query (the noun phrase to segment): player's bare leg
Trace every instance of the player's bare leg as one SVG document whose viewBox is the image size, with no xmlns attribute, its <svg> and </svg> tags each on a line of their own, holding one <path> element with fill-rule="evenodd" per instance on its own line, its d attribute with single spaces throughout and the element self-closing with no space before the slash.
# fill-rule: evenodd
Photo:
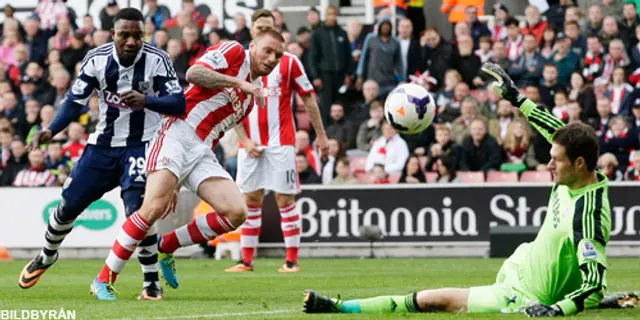
<svg viewBox="0 0 640 320">
<path fill-rule="evenodd" d="M 286 250 L 286 257 L 285 264 L 277 271 L 286 273 L 291 272 L 300 272 L 300 267 L 298 263 L 298 253 L 300 244 L 301 230 L 301 223 L 300 214 L 295 203 L 295 194 L 287 194 L 275 193 L 276 201 L 278 205 L 281 218 L 281 227 L 283 234 Z"/>
<path fill-rule="evenodd" d="M 103 269 L 94 281 L 92 285 L 92 292 L 99 300 L 115 300 L 114 291 L 112 285 L 137 247 L 145 238 L 149 229 L 157 219 L 163 216 L 171 200 L 178 181 L 176 176 L 170 171 L 166 169 L 162 169 L 148 174 L 144 200 L 141 208 L 130 216 L 125 222 L 105 262 Z"/>
<path fill-rule="evenodd" d="M 226 269 L 225 272 L 245 272 L 254 271 L 253 260 L 258 242 L 258 240 L 261 230 L 261 224 L 262 220 L 261 215 L 262 207 L 264 196 L 264 190 L 255 190 L 257 191 L 249 192 L 244 194 L 244 200 L 248 208 L 248 212 L 247 219 L 242 226 L 241 233 L 242 260 L 232 267 Z"/>
<path fill-rule="evenodd" d="M 311 290 L 305 291 L 304 306 L 305 313 L 367 313 L 371 314 L 394 313 L 421 312 L 443 312 L 466 313 L 469 294 L 469 289 L 455 288 L 442 288 L 444 289 L 425 290 L 405 296 L 381 296 L 372 298 L 351 300 L 331 299 L 316 292 Z"/>
<path fill-rule="evenodd" d="M 199 184 L 198 191 L 199 197 L 213 207 L 214 211 L 210 213 L 200 216 L 190 223 L 164 235 L 160 241 L 160 251 L 169 254 L 173 254 L 178 248 L 206 242 L 220 235 L 234 230 L 246 220 L 247 213 L 247 209 L 242 196 L 234 181 L 228 179 L 216 177 L 211 177 Z"/>
</svg>

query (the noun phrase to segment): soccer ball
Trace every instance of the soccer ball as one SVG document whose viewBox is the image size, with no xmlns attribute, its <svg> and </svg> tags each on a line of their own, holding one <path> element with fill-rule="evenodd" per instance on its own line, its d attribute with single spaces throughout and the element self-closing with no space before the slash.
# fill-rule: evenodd
<svg viewBox="0 0 640 320">
<path fill-rule="evenodd" d="M 420 85 L 410 83 L 397 86 L 387 97 L 384 110 L 386 119 L 396 131 L 406 134 L 415 134 L 421 132 L 430 126 L 434 119 L 436 111 L 436 107 L 434 99 L 428 91 Z"/>
</svg>

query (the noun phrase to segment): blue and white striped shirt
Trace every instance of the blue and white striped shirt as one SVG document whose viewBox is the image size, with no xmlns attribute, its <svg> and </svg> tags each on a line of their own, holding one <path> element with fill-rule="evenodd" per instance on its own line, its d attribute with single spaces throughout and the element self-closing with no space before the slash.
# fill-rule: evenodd
<svg viewBox="0 0 640 320">
<path fill-rule="evenodd" d="M 123 147 L 139 145 L 151 140 L 160 124 L 161 118 L 160 114 L 142 106 L 127 106 L 121 100 L 120 94 L 132 90 L 137 91 L 148 96 L 159 97 L 170 95 L 182 95 L 183 91 L 180 85 L 171 60 L 165 52 L 148 43 L 144 42 L 142 48 L 131 66 L 125 67 L 120 64 L 114 43 L 106 44 L 92 50 L 86 55 L 82 63 L 81 71 L 73 85 L 67 93 L 67 99 L 82 106 L 86 105 L 94 90 L 98 89 L 100 119 L 95 131 L 91 133 L 87 142 L 95 145 L 111 147 Z"/>
</svg>

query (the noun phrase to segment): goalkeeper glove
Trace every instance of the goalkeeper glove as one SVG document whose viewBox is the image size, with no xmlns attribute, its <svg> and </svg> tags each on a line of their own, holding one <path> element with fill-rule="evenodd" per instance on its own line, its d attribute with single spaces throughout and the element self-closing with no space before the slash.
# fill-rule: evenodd
<svg viewBox="0 0 640 320">
<path fill-rule="evenodd" d="M 505 99 L 511 102 L 513 106 L 519 107 L 525 102 L 526 98 L 520 91 L 505 71 L 499 65 L 488 62 L 483 64 L 481 68 L 483 72 L 494 79 L 496 80 L 490 84 L 491 88 Z"/>
<path fill-rule="evenodd" d="M 525 309 L 525 313 L 526 313 L 528 317 L 547 317 L 564 316 L 563 311 L 556 305 L 552 305 L 550 306 L 542 304 L 536 304 Z"/>
<path fill-rule="evenodd" d="M 615 293 L 606 297 L 602 299 L 600 303 L 599 308 L 624 309 L 638 308 L 639 298 L 635 293 L 631 292 L 627 293 Z"/>
</svg>

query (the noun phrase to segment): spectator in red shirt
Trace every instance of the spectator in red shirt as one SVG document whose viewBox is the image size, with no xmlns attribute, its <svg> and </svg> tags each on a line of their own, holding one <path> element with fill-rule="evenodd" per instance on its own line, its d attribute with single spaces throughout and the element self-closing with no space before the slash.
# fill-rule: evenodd
<svg viewBox="0 0 640 320">
<path fill-rule="evenodd" d="M 36 148 L 29 153 L 28 157 L 29 163 L 29 167 L 20 171 L 13 182 L 13 186 L 18 187 L 39 187 L 54 186 L 57 180 L 55 175 L 50 170 L 46 168 L 44 160 L 44 154 L 42 150 Z"/>
<path fill-rule="evenodd" d="M 185 56 L 188 62 L 188 65 L 191 66 L 205 53 L 206 47 L 199 42 L 198 35 L 198 29 L 193 25 L 186 25 L 182 30 L 182 37 L 183 41 L 182 46 L 183 46 L 181 55 Z"/>
<path fill-rule="evenodd" d="M 528 6 L 525 11 L 526 21 L 526 27 L 522 29 L 522 34 L 534 34 L 539 45 L 540 41 L 541 42 L 544 31 L 548 27 L 548 22 L 541 19 L 541 14 L 538 8 L 534 6 Z"/>
<path fill-rule="evenodd" d="M 69 125 L 68 132 L 68 141 L 64 146 L 62 152 L 65 156 L 69 157 L 74 163 L 79 159 L 83 152 L 86 146 L 84 139 L 84 128 L 80 123 L 74 122 Z"/>
<path fill-rule="evenodd" d="M 296 132 L 296 153 L 303 153 L 307 158 L 308 165 L 314 169 L 316 173 L 320 173 L 321 165 L 319 155 L 314 151 L 311 145 L 310 140 L 309 134 L 304 130 L 300 130 Z"/>
<path fill-rule="evenodd" d="M 206 22 L 206 18 L 200 14 L 200 12 L 196 10 L 196 7 L 193 0 L 183 0 L 183 8 L 182 12 L 184 12 L 190 16 L 190 21 L 195 24 L 201 31 L 204 27 Z M 164 28 L 168 29 L 175 26 L 179 24 L 178 21 L 178 16 L 180 13 L 175 17 L 167 21 Z"/>
<path fill-rule="evenodd" d="M 375 164 L 370 174 L 372 184 L 389 184 L 390 180 L 388 179 L 388 175 L 385 170 L 383 165 L 381 164 Z"/>
</svg>

